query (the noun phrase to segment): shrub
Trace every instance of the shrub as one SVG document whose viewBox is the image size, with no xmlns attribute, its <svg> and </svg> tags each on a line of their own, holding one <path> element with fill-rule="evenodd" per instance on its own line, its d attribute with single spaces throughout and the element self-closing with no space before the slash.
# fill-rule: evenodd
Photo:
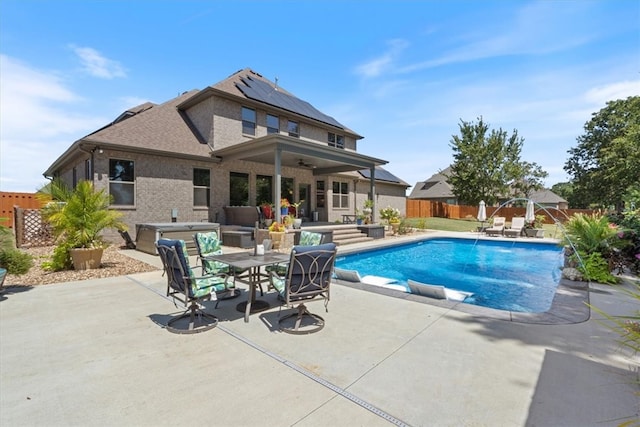
<svg viewBox="0 0 640 427">
<path fill-rule="evenodd" d="M 51 271 L 57 271 L 68 270 L 72 268 L 73 264 L 72 259 L 69 251 L 73 248 L 73 244 L 69 242 L 62 241 L 54 248 L 52 257 L 50 261 L 44 261 L 41 265 L 44 270 Z"/>
<path fill-rule="evenodd" d="M 33 257 L 29 254 L 16 249 L 9 249 L 0 251 L 0 267 L 5 268 L 8 273 L 19 275 L 27 273 L 33 265 Z"/>
<path fill-rule="evenodd" d="M 579 253 L 583 263 L 578 265 L 578 269 L 583 275 L 585 279 L 600 283 L 611 284 L 615 284 L 619 282 L 619 279 L 612 275 L 609 269 L 609 264 L 599 252 L 593 252 L 589 254 Z"/>
<path fill-rule="evenodd" d="M 628 210 L 623 213 L 610 215 L 609 218 L 612 222 L 618 225 L 619 229 L 618 236 L 621 241 L 625 243 L 621 250 L 623 258 L 623 263 L 636 273 L 640 272 L 640 209 Z"/>
</svg>

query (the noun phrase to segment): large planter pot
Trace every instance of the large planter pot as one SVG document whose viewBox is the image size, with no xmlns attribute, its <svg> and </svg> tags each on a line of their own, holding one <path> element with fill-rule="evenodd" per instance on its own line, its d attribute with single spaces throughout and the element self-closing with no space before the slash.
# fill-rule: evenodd
<svg viewBox="0 0 640 427">
<path fill-rule="evenodd" d="M 392 229 L 394 235 L 398 233 L 398 231 L 400 224 L 399 222 L 391 222 L 390 225 Z"/>
<path fill-rule="evenodd" d="M 101 260 L 103 253 L 103 248 L 73 248 L 75 249 L 70 249 L 70 253 L 73 264 L 75 270 L 81 270 L 94 269 L 99 268 L 101 264 Z"/>
<path fill-rule="evenodd" d="M 281 246 L 285 235 L 285 232 L 270 232 L 269 234 L 272 241 L 272 245 L 273 249 L 280 249 Z"/>
<path fill-rule="evenodd" d="M 301 228 L 302 220 L 301 218 L 295 218 L 293 222 L 293 228 L 295 229 L 299 229 Z"/>
<path fill-rule="evenodd" d="M 529 228 L 524 230 L 527 237 L 543 238 L 544 236 L 544 229 L 533 229 Z"/>
</svg>

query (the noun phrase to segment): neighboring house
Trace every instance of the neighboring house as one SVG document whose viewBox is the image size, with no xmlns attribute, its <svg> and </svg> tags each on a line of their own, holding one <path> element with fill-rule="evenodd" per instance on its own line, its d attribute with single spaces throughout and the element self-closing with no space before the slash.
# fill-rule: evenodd
<svg viewBox="0 0 640 427">
<path fill-rule="evenodd" d="M 546 189 L 542 190 L 538 191 L 531 194 L 530 199 L 539 205 L 543 206 L 557 209 L 564 210 L 570 208 L 567 201 L 550 190 Z"/>
<path fill-rule="evenodd" d="M 308 218 L 315 211 L 320 221 L 338 221 L 345 214 L 353 214 L 372 193 L 377 209 L 390 205 L 405 212 L 405 192 L 409 185 L 382 168 L 387 161 L 358 153 L 357 144 L 363 137 L 250 69 L 244 69 L 216 84 L 201 90 L 192 90 L 162 104 L 146 103 L 125 112 L 113 122 L 73 143 L 43 174 L 48 178 L 58 177 L 73 186 L 81 179 L 91 179 L 97 189 L 105 189 L 114 197 L 112 207 L 122 211 L 131 230 L 139 223 L 212 221 L 225 224 L 223 207 L 229 205 L 257 205 L 265 202 L 278 203 L 281 197 L 293 202 L 303 201 L 300 207 Z"/>
<path fill-rule="evenodd" d="M 412 191 L 408 197 L 410 199 L 418 199 L 442 202 L 453 205 L 457 205 L 458 201 L 452 190 L 452 186 L 447 181 L 448 174 L 451 172 L 451 167 L 448 167 L 440 172 L 433 175 L 425 181 L 416 183 Z"/>
<path fill-rule="evenodd" d="M 442 202 L 453 205 L 459 204 L 457 198 L 453 193 L 451 185 L 447 181 L 447 177 L 451 170 L 451 166 L 440 172 L 435 174 L 425 181 L 416 183 L 411 193 L 408 197 L 410 199 L 418 199 Z M 560 209 L 568 209 L 568 202 L 548 189 L 545 189 L 531 194 L 530 199 L 542 206 Z M 500 198 L 500 204 L 509 201 L 505 198 Z"/>
</svg>

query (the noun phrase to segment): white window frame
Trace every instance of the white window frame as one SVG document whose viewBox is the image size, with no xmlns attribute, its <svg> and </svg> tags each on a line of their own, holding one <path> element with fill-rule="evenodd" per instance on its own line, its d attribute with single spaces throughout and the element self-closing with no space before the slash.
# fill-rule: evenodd
<svg viewBox="0 0 640 427">
<path fill-rule="evenodd" d="M 196 208 L 208 208 L 210 204 L 211 186 L 211 170 L 207 168 L 198 168 L 194 167 L 193 170 L 193 206 Z M 208 186 L 196 185 L 195 179 L 196 177 L 196 170 L 206 171 L 208 174 L 208 182 L 209 180 Z M 206 190 L 206 204 L 196 204 L 196 192 L 203 189 Z"/>
<path fill-rule="evenodd" d="M 279 117 L 275 115 L 271 114 L 267 114 L 266 116 L 266 120 L 267 134 L 278 134 L 280 131 L 279 126 L 280 128 L 279 121 Z M 277 127 L 270 126 L 269 119 L 270 118 L 274 118 L 276 122 Z"/>
<path fill-rule="evenodd" d="M 243 134 L 255 136 L 256 134 L 257 117 L 257 113 L 255 109 L 248 107 L 242 106 L 241 112 L 242 130 Z M 252 114 L 253 117 L 248 116 Z"/>
<path fill-rule="evenodd" d="M 288 135 L 294 137 L 299 138 L 300 136 L 300 126 L 299 122 L 291 120 L 288 120 L 287 125 L 287 129 Z M 295 132 L 292 132 L 292 125 L 296 126 L 295 127 Z"/>
<path fill-rule="evenodd" d="M 349 186 L 349 182 L 343 181 L 332 181 L 332 200 L 333 208 L 338 209 L 349 209 L 349 201 L 350 195 Z M 338 186 L 338 192 L 336 192 L 336 183 Z"/>
<path fill-rule="evenodd" d="M 112 206 L 122 206 L 126 207 L 131 206 L 135 206 L 136 200 L 136 188 L 135 161 L 130 159 L 114 158 L 109 158 L 109 194 L 115 197 L 113 201 Z M 133 172 L 131 181 L 123 181 L 120 177 L 116 176 L 112 173 L 111 166 L 112 161 L 116 162 L 121 162 L 125 164 L 129 163 L 129 166 L 133 167 Z M 133 195 L 133 199 L 131 204 L 124 204 L 118 203 L 118 198 L 114 193 L 116 186 L 123 186 L 123 188 L 127 186 L 131 186 L 131 194 Z"/>
</svg>

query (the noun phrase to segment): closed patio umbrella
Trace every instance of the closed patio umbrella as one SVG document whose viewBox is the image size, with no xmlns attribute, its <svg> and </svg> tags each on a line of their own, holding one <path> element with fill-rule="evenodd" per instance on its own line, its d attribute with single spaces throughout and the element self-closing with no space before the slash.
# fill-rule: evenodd
<svg viewBox="0 0 640 427">
<path fill-rule="evenodd" d="M 487 219 L 486 214 L 486 208 L 485 203 L 484 201 L 480 201 L 478 214 L 477 217 L 478 221 L 482 222 L 481 230 L 479 231 L 483 231 L 484 227 L 484 223 Z"/>
<path fill-rule="evenodd" d="M 535 209 L 533 200 L 529 199 L 529 200 L 526 207 L 525 218 L 525 222 L 530 223 L 532 223 L 535 219 Z"/>
</svg>

